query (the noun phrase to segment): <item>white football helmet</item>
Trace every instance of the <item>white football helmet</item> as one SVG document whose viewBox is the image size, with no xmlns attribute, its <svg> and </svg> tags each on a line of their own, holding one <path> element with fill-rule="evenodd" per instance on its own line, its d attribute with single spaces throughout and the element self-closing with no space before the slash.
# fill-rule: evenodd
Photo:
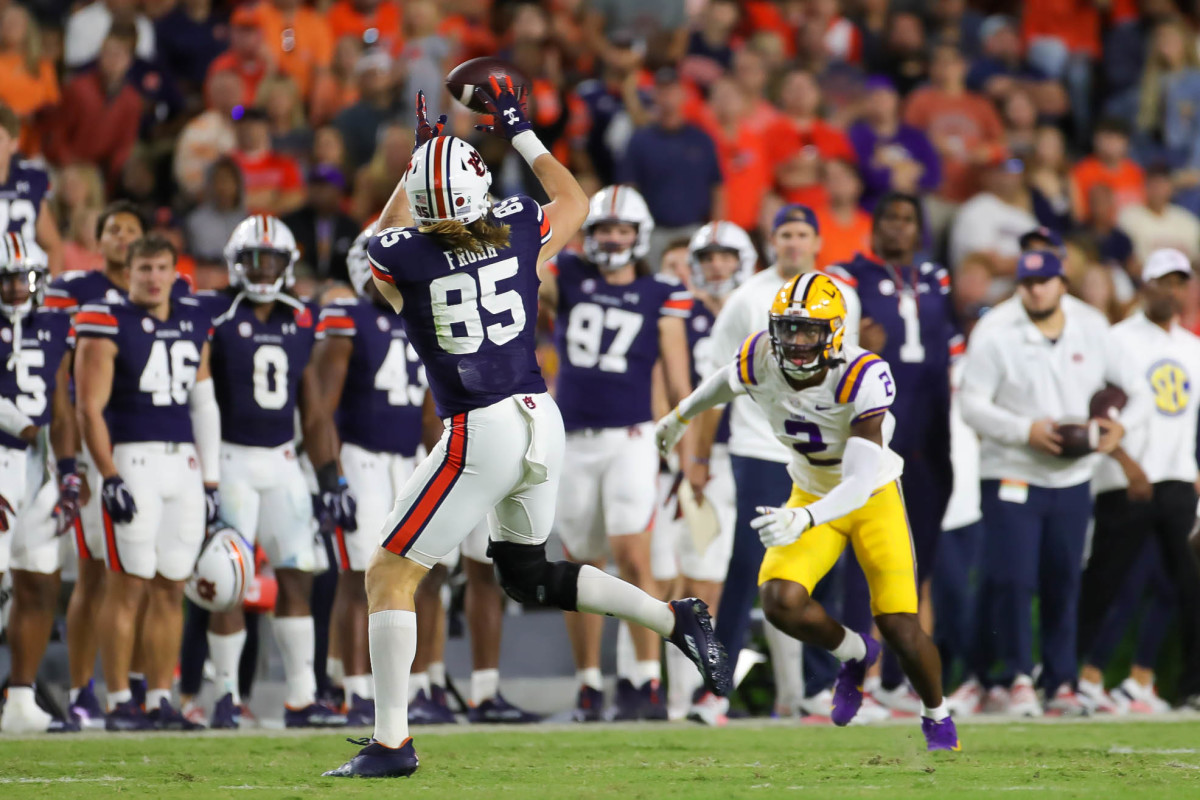
<svg viewBox="0 0 1200 800">
<path fill-rule="evenodd" d="M 489 194 L 492 178 L 490 171 L 478 152 L 468 142 L 453 136 L 439 136 L 417 148 L 411 159 L 405 181 L 405 185 L 412 216 L 418 225 L 430 224 L 447 220 L 457 220 L 465 225 L 482 218 L 488 211 L 491 205 Z"/>
<path fill-rule="evenodd" d="M 300 255 L 293 235 L 289 228 L 274 215 L 256 215 L 248 217 L 236 226 L 224 250 L 231 286 L 242 291 L 251 301 L 264 303 L 273 301 L 281 292 L 295 284 L 294 267 Z"/>
<path fill-rule="evenodd" d="M 0 236 L 0 276 L 24 275 L 27 280 L 29 295 L 26 300 L 15 304 L 5 302 L 3 296 L 0 296 L 0 312 L 12 319 L 26 315 L 36 306 L 40 304 L 47 280 L 47 256 L 35 243 L 27 241 L 21 233 L 8 232 Z"/>
<path fill-rule="evenodd" d="M 588 215 L 584 224 L 585 237 L 583 246 L 585 257 L 603 271 L 613 271 L 647 255 L 650 249 L 650 238 L 654 228 L 654 222 L 644 198 L 635 188 L 622 185 L 612 185 L 602 189 L 590 199 Z M 624 223 L 633 225 L 637 230 L 637 237 L 632 247 L 618 251 L 610 249 L 595 240 L 592 234 L 596 226 L 603 223 Z"/>
<path fill-rule="evenodd" d="M 718 298 L 726 297 L 754 273 L 757 262 L 757 253 L 748 234 L 736 224 L 726 221 L 709 222 L 699 229 L 690 240 L 688 248 L 692 284 L 699 290 Z M 718 283 L 712 283 L 706 279 L 700 261 L 702 254 L 716 251 L 733 252 L 739 258 L 739 267 L 729 278 Z"/>
<path fill-rule="evenodd" d="M 185 584 L 184 591 L 187 598 L 204 609 L 215 612 L 228 611 L 240 606 L 255 575 L 255 563 L 252 549 L 237 531 L 222 523 L 217 523 L 204 544 L 195 564 L 193 572 Z"/>
<path fill-rule="evenodd" d="M 347 266 L 349 279 L 352 286 L 358 294 L 363 295 L 372 278 L 372 273 L 367 251 L 369 241 L 376 231 L 376 223 L 372 223 L 363 230 L 356 238 L 347 254 Z"/>
</svg>

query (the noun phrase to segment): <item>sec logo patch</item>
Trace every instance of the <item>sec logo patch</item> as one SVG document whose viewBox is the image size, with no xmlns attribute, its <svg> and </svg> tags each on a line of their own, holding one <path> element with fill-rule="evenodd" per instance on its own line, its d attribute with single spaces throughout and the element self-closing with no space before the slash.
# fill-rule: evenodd
<svg viewBox="0 0 1200 800">
<path fill-rule="evenodd" d="M 143 330 L 148 333 L 154 332 L 155 328 L 154 324 L 151 320 L 147 318 L 143 318 L 142 323 Z"/>
<path fill-rule="evenodd" d="M 390 331 L 390 324 L 387 319 L 383 317 L 379 317 L 377 320 L 377 324 L 380 331 L 385 332 Z"/>
<path fill-rule="evenodd" d="M 238 329 L 239 335 L 245 338 L 249 338 L 252 334 L 252 324 L 248 321 L 243 321 L 239 324 Z"/>
<path fill-rule="evenodd" d="M 13 339 L 13 335 L 11 329 L 6 328 L 0 331 L 0 340 L 6 343 L 10 343 Z"/>
</svg>

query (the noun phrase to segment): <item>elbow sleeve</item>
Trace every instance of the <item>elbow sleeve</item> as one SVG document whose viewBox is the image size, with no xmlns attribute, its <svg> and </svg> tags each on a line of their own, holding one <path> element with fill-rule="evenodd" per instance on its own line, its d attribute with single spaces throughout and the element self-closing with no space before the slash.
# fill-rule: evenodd
<svg viewBox="0 0 1200 800">
<path fill-rule="evenodd" d="M 881 446 L 861 437 L 850 437 L 845 447 L 842 463 L 843 473 L 841 482 L 823 498 L 807 506 L 815 526 L 831 522 L 861 508 L 869 499 L 876 486 L 884 452 Z"/>
<path fill-rule="evenodd" d="M 212 379 L 196 383 L 189 396 L 189 411 L 193 427 L 193 436 L 197 452 L 201 461 L 202 477 L 206 484 L 219 482 L 219 457 L 221 436 L 219 408 L 215 396 Z"/>
</svg>

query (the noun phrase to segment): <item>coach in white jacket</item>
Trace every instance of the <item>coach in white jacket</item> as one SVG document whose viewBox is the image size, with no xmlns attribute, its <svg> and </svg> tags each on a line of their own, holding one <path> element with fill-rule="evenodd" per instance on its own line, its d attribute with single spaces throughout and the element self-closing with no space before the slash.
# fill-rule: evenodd
<svg viewBox="0 0 1200 800">
<path fill-rule="evenodd" d="M 1121 443 L 1125 425 L 1144 417 L 1150 401 L 1141 386 L 1126 376 L 1127 363 L 1102 313 L 1069 295 L 1060 258 L 1047 250 L 1023 253 L 1017 265 L 1018 295 L 998 305 L 978 323 L 970 340 L 961 394 L 964 419 L 981 435 L 981 504 L 985 529 L 983 550 L 984 584 L 988 596 L 993 652 L 1006 666 L 998 683 L 1011 683 L 1011 711 L 1036 717 L 1043 712 L 1033 689 L 1032 597 L 1039 594 L 1043 673 L 1049 710 L 1080 714 L 1083 708 L 1072 690 L 1077 670 L 1076 644 L 1077 612 L 1085 538 L 1091 513 L 1090 479 L 1100 456 L 1064 457 L 1057 423 L 1087 420 L 1091 396 L 1110 382 L 1123 388 L 1130 398 L 1120 420 L 1102 420 L 1098 451 L 1109 454 Z"/>
</svg>

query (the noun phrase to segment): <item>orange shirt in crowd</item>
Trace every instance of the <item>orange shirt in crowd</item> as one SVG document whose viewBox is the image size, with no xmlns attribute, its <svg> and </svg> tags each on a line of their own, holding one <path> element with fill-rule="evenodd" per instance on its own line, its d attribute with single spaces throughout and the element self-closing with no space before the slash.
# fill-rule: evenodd
<svg viewBox="0 0 1200 800">
<path fill-rule="evenodd" d="M 821 249 L 816 259 L 816 265 L 820 270 L 830 265 L 850 262 L 858 252 L 867 253 L 871 252 L 872 219 L 870 214 L 860 208 L 856 207 L 849 222 L 844 224 L 837 219 L 828 204 L 815 209 L 820 227 Z"/>
<path fill-rule="evenodd" d="M 246 61 L 230 50 L 215 58 L 210 65 L 208 73 L 209 78 L 216 73 L 225 70 L 236 72 L 242 79 L 244 88 L 242 100 L 242 105 L 249 107 L 255 104 L 258 87 L 268 71 L 268 66 L 266 62 L 261 60 L 253 61 Z"/>
<path fill-rule="evenodd" d="M 1100 54 L 1100 13 L 1094 0 L 1038 0 L 1038 3 L 1026 3 L 1021 26 L 1022 39 L 1026 44 L 1042 36 L 1062 40 L 1072 52 L 1083 52 L 1096 59 Z"/>
<path fill-rule="evenodd" d="M 314 70 L 328 68 L 332 62 L 334 45 L 334 39 L 322 15 L 311 8 L 302 5 L 295 9 L 292 17 L 288 20 L 274 5 L 264 4 L 259 7 L 259 23 L 264 39 L 279 69 L 295 81 L 302 97 L 308 98 L 313 88 Z"/>
<path fill-rule="evenodd" d="M 778 4 L 769 0 L 747 0 L 742 5 L 742 15 L 741 30 L 747 36 L 759 31 L 776 33 L 783 50 L 783 54 L 787 59 L 795 56 L 798 30 L 796 26 L 788 22 Z"/>
<path fill-rule="evenodd" d="M 258 191 L 275 188 L 282 192 L 302 191 L 305 185 L 300 170 L 294 159 L 269 151 L 253 157 L 240 152 L 233 152 L 233 157 L 242 171 L 246 195 L 249 196 Z M 270 209 L 247 208 L 249 213 L 269 213 Z"/>
<path fill-rule="evenodd" d="M 766 144 L 761 134 L 756 131 L 748 121 L 742 121 L 732 135 L 711 120 L 706 120 L 702 127 L 711 137 L 715 143 L 724 180 L 726 211 L 724 217 L 749 232 L 756 228 L 763 198 L 770 189 L 773 181 L 772 165 L 769 159 Z"/>
<path fill-rule="evenodd" d="M 494 55 L 499 48 L 498 40 L 488 25 L 478 20 L 471 20 L 460 14 L 445 17 L 438 26 L 437 33 L 455 42 L 459 57 L 459 63 L 477 57 Z"/>
<path fill-rule="evenodd" d="M 1145 203 L 1145 179 L 1143 169 L 1131 159 L 1125 158 L 1115 167 L 1108 167 L 1094 156 L 1088 156 L 1077 163 L 1071 170 L 1071 186 L 1073 206 L 1080 219 L 1087 219 L 1089 212 L 1089 193 L 1096 184 L 1107 184 L 1113 191 L 1115 201 L 1118 212 L 1127 206 Z"/>
<path fill-rule="evenodd" d="M 360 39 L 366 46 L 379 45 L 385 47 L 393 56 L 398 55 L 403 45 L 401 8 L 392 0 L 381 0 L 373 12 L 366 15 L 359 12 L 349 0 L 338 0 L 329 10 L 326 16 L 326 23 L 331 34 L 331 39 L 335 43 L 344 36 L 351 36 Z M 364 35 L 373 28 L 375 32 L 374 41 L 367 41 Z"/>
<path fill-rule="evenodd" d="M 26 117 L 44 108 L 59 104 L 60 94 L 57 77 L 52 62 L 44 59 L 40 61 L 38 75 L 32 75 L 27 71 L 24 56 L 14 52 L 0 53 L 0 100 L 20 117 Z"/>
<path fill-rule="evenodd" d="M 313 94 L 309 109 L 309 123 L 315 128 L 330 122 L 342 110 L 357 102 L 360 96 L 357 84 L 353 82 L 341 84 L 329 73 L 318 77 L 314 83 Z"/>
<path fill-rule="evenodd" d="M 1004 146 L 1004 130 L 1002 121 L 992 104 L 983 97 L 969 92 L 953 95 L 932 87 L 925 87 L 912 92 L 905 107 L 904 122 L 924 131 L 941 155 L 943 176 L 939 195 L 953 202 L 964 202 L 978 191 L 978 172 L 973 166 L 971 155 L 981 149 L 991 150 L 990 158 L 1000 154 Z"/>
<path fill-rule="evenodd" d="M 764 133 L 766 150 L 773 173 L 798 156 L 803 159 L 813 178 L 806 185 L 787 188 L 776 186 L 786 203 L 799 203 L 815 207 L 825 204 L 827 194 L 820 180 L 820 164 L 822 160 L 840 159 L 852 164 L 857 164 L 857 155 L 844 132 L 823 120 L 815 119 L 810 124 L 802 126 L 791 118 L 781 115 Z"/>
</svg>

